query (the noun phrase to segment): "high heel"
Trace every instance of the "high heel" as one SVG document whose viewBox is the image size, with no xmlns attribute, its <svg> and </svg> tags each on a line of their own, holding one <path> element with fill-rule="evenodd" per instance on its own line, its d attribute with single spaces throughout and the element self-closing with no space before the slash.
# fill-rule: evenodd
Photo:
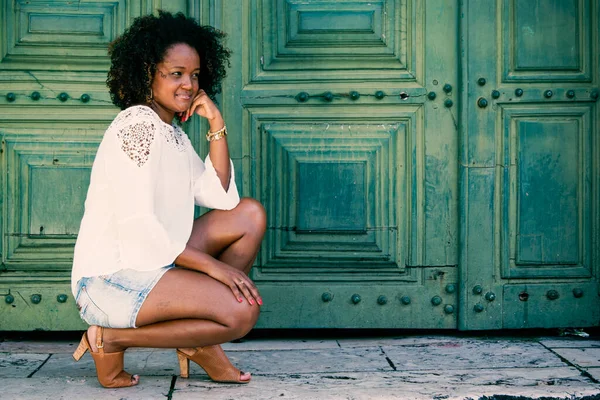
<svg viewBox="0 0 600 400">
<path fill-rule="evenodd" d="M 89 351 L 94 360 L 98 380 L 103 387 L 110 388 L 127 387 L 137 385 L 137 380 L 134 380 L 132 375 L 127 373 L 123 370 L 124 362 L 124 351 L 109 353 L 105 353 L 103 348 L 104 346 L 102 337 L 103 335 L 103 328 L 98 326 L 96 343 L 98 351 L 93 353 L 87 337 L 87 330 L 83 335 L 81 340 L 77 348 L 73 354 L 74 361 L 79 361 L 86 351 Z"/>
<path fill-rule="evenodd" d="M 183 378 L 189 378 L 189 360 L 193 361 L 203 368 L 210 378 L 212 380 L 216 382 L 246 384 L 251 380 L 240 380 L 243 373 L 232 365 L 220 345 L 200 347 L 196 348 L 194 354 L 190 355 L 177 348 L 177 353 L 180 369 L 180 376 Z"/>
</svg>

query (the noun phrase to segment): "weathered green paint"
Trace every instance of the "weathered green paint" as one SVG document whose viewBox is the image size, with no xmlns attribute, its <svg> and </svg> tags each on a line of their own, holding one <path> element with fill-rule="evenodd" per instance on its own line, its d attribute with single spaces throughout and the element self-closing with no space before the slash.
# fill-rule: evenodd
<svg viewBox="0 0 600 400">
<path fill-rule="evenodd" d="M 461 10 L 461 40 L 464 45 L 462 62 L 464 83 L 461 138 L 461 221 L 460 294 L 459 329 L 492 329 L 529 327 L 596 326 L 599 322 L 598 270 L 600 258 L 600 196 L 600 142 L 598 134 L 599 106 L 591 94 L 599 85 L 598 50 L 599 46 L 598 27 L 600 9 L 597 2 L 585 0 L 538 0 L 534 1 L 465 1 Z M 482 293 L 495 292 L 497 299 L 491 302 L 471 289 L 482 286 Z"/>
<path fill-rule="evenodd" d="M 242 65 L 241 74 L 232 76 L 223 100 L 227 121 L 239 135 L 243 172 L 244 194 L 260 199 L 267 209 L 269 226 L 253 275 L 266 301 L 258 327 L 371 327 L 456 328 L 456 314 L 445 311 L 445 305 L 457 306 L 457 294 L 443 291 L 448 283 L 457 284 L 457 145 L 456 108 L 444 108 L 445 99 L 457 100 L 457 93 L 443 93 L 443 85 L 458 86 L 457 69 L 443 67 L 457 64 L 457 6 L 444 1 L 428 2 L 426 13 L 424 1 L 325 2 L 265 1 L 231 1 L 217 24 L 229 33 L 234 54 L 233 65 Z M 425 95 L 432 90 L 439 93 L 437 101 L 429 101 Z M 444 305 L 433 306 L 431 298 L 441 295 Z M 360 296 L 360 302 L 353 304 L 353 295 Z M 410 95 L 405 101 L 400 96 L 404 91 Z M 382 305 L 377 302 L 383 295 L 387 301 Z"/>
<path fill-rule="evenodd" d="M 266 0 L 189 1 L 127 0 L 80 3 L 17 0 L 0 6 L 0 260 L 0 330 L 82 329 L 69 288 L 70 262 L 95 151 L 106 127 L 116 113 L 105 89 L 106 47 L 135 17 L 161 8 L 185 13 L 228 32 L 232 67 L 219 100 L 230 132 L 228 138 L 241 194 L 259 199 L 267 207 L 269 228 L 252 274 L 265 300 L 259 328 L 375 328 L 495 329 L 530 327 L 587 326 L 599 324 L 598 268 L 600 257 L 600 138 L 598 134 L 599 106 L 592 93 L 598 89 L 599 6 L 592 0 L 495 0 L 454 2 L 443 0 L 318 1 Z M 185 127 L 200 152 L 206 152 L 205 124 L 196 118 Z"/>
</svg>

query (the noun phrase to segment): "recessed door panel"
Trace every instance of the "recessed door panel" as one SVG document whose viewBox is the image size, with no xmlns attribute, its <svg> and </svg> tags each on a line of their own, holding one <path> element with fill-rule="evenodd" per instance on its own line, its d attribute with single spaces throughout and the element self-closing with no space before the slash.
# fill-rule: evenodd
<svg viewBox="0 0 600 400">
<path fill-rule="evenodd" d="M 498 3 L 498 8 L 486 7 L 484 3 L 471 1 L 463 6 L 467 16 L 463 32 L 467 38 L 464 64 L 469 66 L 468 89 L 463 98 L 466 118 L 463 133 L 464 142 L 470 144 L 463 155 L 462 171 L 463 233 L 470 237 L 482 223 L 486 226 L 475 246 L 461 247 L 461 279 L 465 284 L 461 300 L 460 329 L 493 329 L 523 327 L 594 326 L 599 324 L 597 313 L 588 312 L 589 307 L 598 308 L 598 291 L 600 210 L 598 206 L 600 175 L 598 125 L 599 70 L 598 65 L 598 23 L 600 10 L 596 2 L 581 0 L 566 1 L 544 0 L 528 1 L 506 0 Z M 483 173 L 489 178 L 490 196 L 480 197 L 469 179 Z M 489 44 L 481 47 L 482 40 Z"/>
</svg>

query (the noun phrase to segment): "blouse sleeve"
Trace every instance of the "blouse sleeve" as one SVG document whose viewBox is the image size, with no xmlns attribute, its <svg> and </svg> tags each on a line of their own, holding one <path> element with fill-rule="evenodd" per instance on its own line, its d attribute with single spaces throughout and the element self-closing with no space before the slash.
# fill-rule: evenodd
<svg viewBox="0 0 600 400">
<path fill-rule="evenodd" d="M 204 162 L 202 161 L 189 141 L 187 140 L 188 150 L 192 159 L 193 177 L 193 186 L 195 201 L 196 205 L 214 209 L 226 210 L 230 210 L 236 207 L 240 201 L 238 190 L 235 181 L 235 173 L 233 164 L 230 159 L 230 175 L 229 188 L 225 191 L 210 158 L 210 153 L 206 158 Z"/>
<path fill-rule="evenodd" d="M 122 263 L 130 268 L 138 270 L 151 270 L 171 264 L 184 250 L 186 243 L 173 241 L 164 226 L 156 216 L 154 195 L 157 184 L 157 178 L 160 165 L 161 147 L 157 122 L 150 118 L 135 119 L 115 128 L 116 138 L 112 151 L 117 154 L 107 159 L 105 166 L 107 174 L 111 177 L 112 196 L 109 200 L 112 204 L 117 223 L 119 250 Z"/>
</svg>

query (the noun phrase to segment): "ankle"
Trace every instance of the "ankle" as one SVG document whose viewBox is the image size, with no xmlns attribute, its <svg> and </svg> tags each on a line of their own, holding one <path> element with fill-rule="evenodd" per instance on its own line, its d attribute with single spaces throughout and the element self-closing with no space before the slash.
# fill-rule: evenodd
<svg viewBox="0 0 600 400">
<path fill-rule="evenodd" d="M 103 348 L 105 353 L 111 353 L 124 351 L 128 348 L 120 343 L 120 339 L 118 333 L 119 329 L 104 328 L 103 340 L 104 346 Z"/>
</svg>

